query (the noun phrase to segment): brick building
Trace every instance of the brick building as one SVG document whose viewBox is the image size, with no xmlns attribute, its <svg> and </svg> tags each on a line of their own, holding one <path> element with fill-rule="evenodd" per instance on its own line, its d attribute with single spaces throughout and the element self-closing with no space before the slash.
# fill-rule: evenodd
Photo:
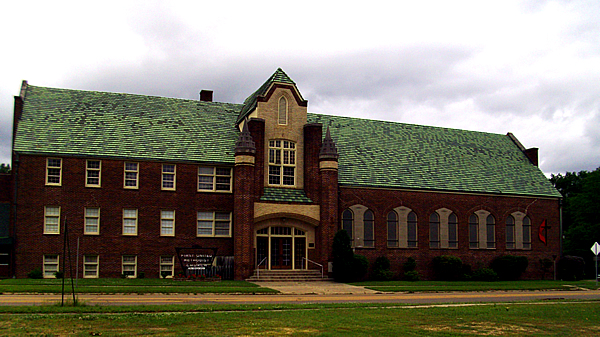
<svg viewBox="0 0 600 337">
<path fill-rule="evenodd" d="M 486 267 L 495 256 L 508 254 L 528 256 L 530 264 L 525 277 L 539 277 L 539 258 L 554 258 L 560 254 L 560 195 L 537 167 L 537 149 L 525 149 L 514 136 L 307 113 L 308 104 L 290 78 L 280 68 L 242 104 L 212 102 L 212 92 L 202 90 L 199 101 L 116 93 L 82 91 L 31 86 L 24 81 L 20 96 L 15 98 L 12 184 L 14 188 L 12 224 L 4 247 L 12 253 L 10 273 L 22 278 L 37 267 L 50 278 L 62 262 L 65 236 L 73 250 L 78 241 L 79 277 L 160 276 L 161 271 L 171 276 L 183 270 L 175 248 L 216 248 L 216 256 L 233 258 L 235 279 L 248 278 L 257 268 L 301 270 L 323 264 L 328 274 L 333 235 L 340 229 L 347 229 L 356 253 L 364 255 L 372 262 L 379 256 L 388 256 L 396 273 L 408 257 L 415 257 L 420 274 L 430 278 L 430 261 L 437 255 L 456 255 L 474 268 Z"/>
</svg>

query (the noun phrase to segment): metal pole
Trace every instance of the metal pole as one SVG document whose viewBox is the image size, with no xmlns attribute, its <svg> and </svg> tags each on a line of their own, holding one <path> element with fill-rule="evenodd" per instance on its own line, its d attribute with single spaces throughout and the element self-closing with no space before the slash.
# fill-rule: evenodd
<svg viewBox="0 0 600 337">
<path fill-rule="evenodd" d="M 77 244 L 76 261 L 76 280 L 75 284 L 76 288 L 78 284 L 78 278 L 79 272 L 78 274 L 79 262 L 79 255 L 80 241 L 80 237 L 78 237 L 77 240 Z"/>
</svg>

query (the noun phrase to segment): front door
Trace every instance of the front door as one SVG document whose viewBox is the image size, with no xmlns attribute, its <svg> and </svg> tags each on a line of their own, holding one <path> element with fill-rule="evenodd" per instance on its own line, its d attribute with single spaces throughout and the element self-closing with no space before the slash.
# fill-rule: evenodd
<svg viewBox="0 0 600 337">
<path fill-rule="evenodd" d="M 278 226 L 262 228 L 256 232 L 256 263 L 258 269 L 306 269 L 306 264 L 304 260 L 306 256 L 306 231 L 292 227 Z"/>
<path fill-rule="evenodd" d="M 271 237 L 271 269 L 292 269 L 292 237 Z"/>
</svg>

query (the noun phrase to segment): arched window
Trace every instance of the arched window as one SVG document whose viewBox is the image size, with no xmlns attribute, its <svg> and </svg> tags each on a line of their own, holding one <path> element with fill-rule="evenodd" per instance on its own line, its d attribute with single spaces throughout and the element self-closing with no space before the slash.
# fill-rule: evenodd
<svg viewBox="0 0 600 337">
<path fill-rule="evenodd" d="M 476 214 L 472 214 L 469 218 L 469 247 L 472 248 L 478 248 L 479 246 L 479 220 L 477 215 Z"/>
<path fill-rule="evenodd" d="M 278 115 L 278 124 L 283 125 L 287 125 L 288 117 L 288 107 L 286 98 L 282 95 L 279 100 Z"/>
<path fill-rule="evenodd" d="M 342 230 L 346 230 L 350 239 L 352 245 L 354 237 L 353 232 L 353 214 L 351 210 L 347 209 L 342 213 Z"/>
<path fill-rule="evenodd" d="M 487 219 L 486 220 L 486 232 L 487 244 L 487 248 L 495 248 L 495 219 L 492 215 L 488 215 Z"/>
<path fill-rule="evenodd" d="M 430 215 L 429 225 L 430 233 L 430 248 L 440 248 L 440 222 L 439 215 L 435 212 Z"/>
<path fill-rule="evenodd" d="M 457 216 L 453 213 L 449 215 L 448 220 L 448 247 L 451 248 L 457 248 L 458 246 L 458 234 L 457 230 L 458 224 Z"/>
<path fill-rule="evenodd" d="M 367 210 L 364 214 L 363 225 L 364 233 L 364 237 L 363 242 L 365 247 L 373 247 L 374 245 L 374 215 L 372 211 L 371 210 Z"/>
<path fill-rule="evenodd" d="M 392 211 L 388 213 L 387 218 L 387 237 L 388 235 L 387 243 L 388 247 L 398 247 L 399 245 L 398 230 L 398 216 L 396 212 Z"/>
<path fill-rule="evenodd" d="M 530 220 L 527 216 L 523 218 L 523 226 L 522 230 L 523 234 L 523 249 L 531 249 L 531 222 Z"/>
<path fill-rule="evenodd" d="M 417 234 L 417 217 L 415 213 L 411 211 L 408 215 L 407 220 L 407 243 L 410 248 L 417 247 L 417 241 L 418 243 Z"/>
<path fill-rule="evenodd" d="M 511 215 L 509 215 L 506 219 L 506 249 L 514 249 L 516 248 L 515 243 L 515 218 Z"/>
</svg>

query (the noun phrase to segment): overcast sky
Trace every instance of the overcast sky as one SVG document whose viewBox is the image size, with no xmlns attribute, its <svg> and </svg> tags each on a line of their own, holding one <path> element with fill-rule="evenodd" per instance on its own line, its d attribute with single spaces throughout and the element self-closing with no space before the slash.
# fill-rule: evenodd
<svg viewBox="0 0 600 337">
<path fill-rule="evenodd" d="M 13 96 L 18 95 L 22 79 L 39 86 L 118 92 L 196 99 L 201 89 L 214 90 L 214 101 L 240 103 L 280 67 L 295 81 L 304 98 L 309 101 L 309 112 L 403 122 L 505 134 L 510 131 L 527 147 L 539 147 L 540 167 L 546 174 L 594 169 L 600 166 L 600 1 L 331 1 L 239 1 L 122 1 L 4 1 L 0 3 L 0 162 L 10 162 Z"/>
</svg>

